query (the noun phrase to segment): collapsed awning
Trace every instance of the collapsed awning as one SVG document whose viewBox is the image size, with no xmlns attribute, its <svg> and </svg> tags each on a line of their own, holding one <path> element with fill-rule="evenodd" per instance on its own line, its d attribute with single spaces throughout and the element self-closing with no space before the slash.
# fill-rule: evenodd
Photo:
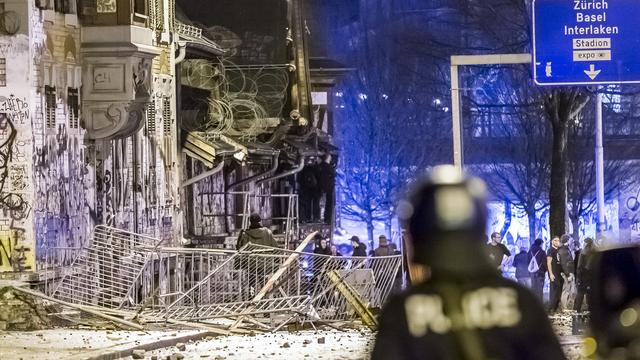
<svg viewBox="0 0 640 360">
<path fill-rule="evenodd" d="M 214 137 L 201 132 L 189 132 L 186 137 L 182 150 L 189 156 L 204 163 L 208 167 L 213 167 L 216 157 L 230 156 L 239 153 L 248 153 L 247 149 L 242 146 L 238 146 L 225 140 L 228 138 L 224 137 Z"/>
<path fill-rule="evenodd" d="M 216 158 L 231 156 L 241 162 L 251 156 L 257 159 L 261 157 L 267 157 L 271 158 L 279 154 L 278 150 L 267 144 L 256 142 L 245 142 L 220 134 L 214 134 L 192 131 L 187 134 L 182 150 L 189 156 L 202 162 L 209 167 L 213 167 Z"/>
</svg>

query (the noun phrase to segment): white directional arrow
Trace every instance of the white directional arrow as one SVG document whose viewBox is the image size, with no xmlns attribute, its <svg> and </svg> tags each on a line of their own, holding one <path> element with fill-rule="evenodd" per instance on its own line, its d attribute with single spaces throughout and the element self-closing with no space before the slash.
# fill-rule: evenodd
<svg viewBox="0 0 640 360">
<path fill-rule="evenodd" d="M 601 70 L 595 70 L 595 66 L 594 64 L 590 64 L 590 69 L 588 70 L 584 70 L 585 74 L 589 76 L 591 80 L 593 80 L 600 74 Z"/>
</svg>

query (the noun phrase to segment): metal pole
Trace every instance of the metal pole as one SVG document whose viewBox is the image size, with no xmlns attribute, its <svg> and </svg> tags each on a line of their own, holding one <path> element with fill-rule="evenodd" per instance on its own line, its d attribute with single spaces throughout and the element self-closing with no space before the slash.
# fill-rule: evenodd
<svg viewBox="0 0 640 360">
<path fill-rule="evenodd" d="M 463 139 L 462 139 L 459 90 L 459 83 L 458 66 L 479 65 L 514 64 L 526 64 L 531 62 L 531 54 L 526 53 L 524 54 L 502 54 L 480 55 L 455 55 L 451 56 L 451 101 L 453 140 L 453 149 L 454 165 L 461 171 L 463 167 Z"/>
<path fill-rule="evenodd" d="M 604 167 L 603 144 L 602 111 L 602 93 L 598 91 L 596 98 L 596 121 L 595 144 L 596 181 L 597 210 L 598 216 L 597 233 L 605 231 L 605 215 L 604 188 Z"/>
<path fill-rule="evenodd" d="M 459 85 L 458 66 L 452 62 L 451 67 L 451 82 L 452 120 L 453 142 L 453 157 L 455 167 L 462 172 L 463 162 L 461 123 L 459 95 Z"/>
</svg>

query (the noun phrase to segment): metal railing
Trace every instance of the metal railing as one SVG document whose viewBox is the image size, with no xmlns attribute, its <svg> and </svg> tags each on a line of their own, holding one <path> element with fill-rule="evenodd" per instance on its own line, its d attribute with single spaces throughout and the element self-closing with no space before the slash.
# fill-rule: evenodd
<svg viewBox="0 0 640 360">
<path fill-rule="evenodd" d="M 52 293 L 52 297 L 69 302 L 78 304 L 100 306 L 108 308 L 121 308 L 131 299 L 134 284 L 141 276 L 153 253 L 152 251 L 160 245 L 160 240 L 142 235 L 100 225 L 95 227 L 89 244 L 79 252 L 77 257 L 70 266 L 63 268 L 63 276 Z"/>
<path fill-rule="evenodd" d="M 38 271 L 42 273 L 43 277 L 43 285 L 45 295 L 51 295 L 56 286 L 61 281 L 62 272 L 73 265 L 84 247 L 45 247 L 44 252 L 44 262 L 39 262 Z"/>
<path fill-rule="evenodd" d="M 361 305 L 370 308 L 381 307 L 394 286 L 398 286 L 400 279 L 397 275 L 401 265 L 401 256 L 395 256 L 368 258 L 346 258 L 298 252 L 250 244 L 218 264 L 220 265 L 204 277 L 165 308 L 162 317 L 180 320 L 205 320 L 218 317 L 240 316 L 239 311 L 232 314 L 221 311 L 222 304 L 237 303 L 239 308 L 246 309 L 256 302 L 255 297 L 277 271 L 282 272 L 277 281 L 264 298 L 273 300 L 269 309 L 274 312 L 291 309 L 291 304 L 283 300 L 303 297 L 308 297 L 317 317 L 325 321 L 350 320 L 357 316 L 353 299 L 348 299 L 337 289 L 342 283 L 347 284 L 354 290 Z M 283 267 L 293 255 L 295 261 Z M 285 306 L 284 310 L 273 306 L 277 305 Z"/>
<path fill-rule="evenodd" d="M 368 309 L 381 307 L 394 287 L 399 286 L 401 255 L 367 258 L 336 257 L 249 244 L 238 251 L 215 249 L 196 249 L 160 247 L 160 240 L 104 226 L 97 226 L 88 244 L 71 264 L 64 268 L 64 275 L 52 293 L 52 297 L 72 303 L 141 313 L 142 321 L 197 321 L 221 318 L 249 319 L 270 328 L 271 315 L 278 313 L 312 320 L 333 321 L 347 321 L 357 318 L 373 318 Z"/>
</svg>

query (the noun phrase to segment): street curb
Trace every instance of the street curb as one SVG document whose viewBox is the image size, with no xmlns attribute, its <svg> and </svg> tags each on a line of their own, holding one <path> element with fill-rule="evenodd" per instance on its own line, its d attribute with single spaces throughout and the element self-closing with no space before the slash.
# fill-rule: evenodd
<svg viewBox="0 0 640 360">
<path fill-rule="evenodd" d="M 178 336 L 147 343 L 132 346 L 128 348 L 116 350 L 102 350 L 102 353 L 94 356 L 80 354 L 73 357 L 75 358 L 89 360 L 114 360 L 126 357 L 131 356 L 134 350 L 142 349 L 146 351 L 150 351 L 162 348 L 174 346 L 180 342 L 185 343 L 191 341 L 196 341 L 204 339 L 209 336 L 220 336 L 220 335 L 210 331 L 202 331 L 204 332 L 182 336 Z"/>
</svg>

